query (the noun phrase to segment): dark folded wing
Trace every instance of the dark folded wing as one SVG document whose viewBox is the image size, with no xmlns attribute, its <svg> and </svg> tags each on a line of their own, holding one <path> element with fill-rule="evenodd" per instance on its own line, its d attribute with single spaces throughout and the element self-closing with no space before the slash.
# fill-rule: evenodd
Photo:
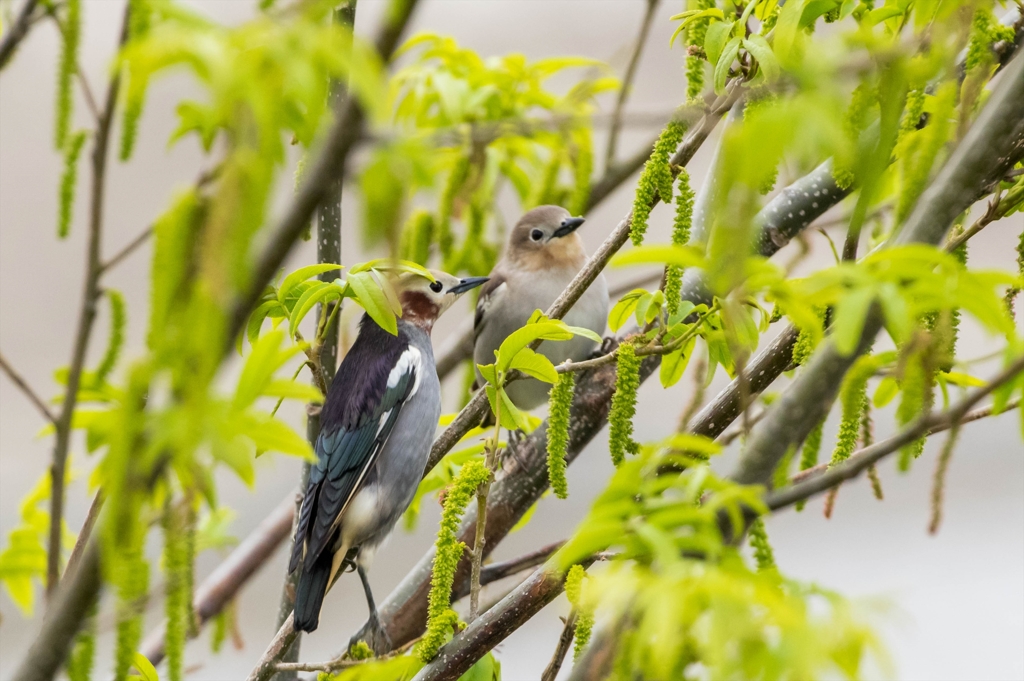
<svg viewBox="0 0 1024 681">
<path fill-rule="evenodd" d="M 417 373 L 420 369 L 420 352 L 410 345 L 402 354 L 388 378 L 380 400 L 369 408 L 349 425 L 342 424 L 330 429 L 322 430 L 316 444 L 317 463 L 312 467 L 298 522 L 290 569 L 294 570 L 301 560 L 306 566 L 311 566 L 331 541 L 341 516 L 390 434 L 402 408 L 417 388 Z"/>
</svg>

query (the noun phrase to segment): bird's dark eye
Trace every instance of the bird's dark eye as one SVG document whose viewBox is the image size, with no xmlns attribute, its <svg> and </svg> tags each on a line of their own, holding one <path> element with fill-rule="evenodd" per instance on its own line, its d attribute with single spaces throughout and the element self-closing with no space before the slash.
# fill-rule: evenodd
<svg viewBox="0 0 1024 681">
<path fill-rule="evenodd" d="M 539 229 L 534 229 L 531 233 L 531 239 L 535 241 L 539 241 L 544 237 L 543 232 Z"/>
<path fill-rule="evenodd" d="M 429 287 L 433 292 L 438 293 L 442 292 L 443 286 L 442 282 L 438 281 L 433 281 L 435 282 L 430 283 Z"/>
</svg>

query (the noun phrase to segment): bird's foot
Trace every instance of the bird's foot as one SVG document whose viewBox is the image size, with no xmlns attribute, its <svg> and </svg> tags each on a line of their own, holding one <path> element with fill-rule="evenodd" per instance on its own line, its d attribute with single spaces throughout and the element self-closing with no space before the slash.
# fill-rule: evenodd
<svg viewBox="0 0 1024 681">
<path fill-rule="evenodd" d="M 515 460 L 520 467 L 525 467 L 525 463 L 518 453 L 518 449 L 525 436 L 523 432 L 519 430 L 508 430 L 509 434 L 506 446 L 503 452 L 502 461 L 504 465 L 504 460 L 510 457 Z"/>
<path fill-rule="evenodd" d="M 364 642 L 377 657 L 382 656 L 392 650 L 392 641 L 383 626 L 376 612 L 374 612 L 361 632 L 353 636 L 349 643 L 349 651 L 351 652 L 359 642 Z"/>
<path fill-rule="evenodd" d="M 598 348 L 590 356 L 591 359 L 607 355 L 614 350 L 619 345 L 618 340 L 613 336 L 603 338 L 602 342 Z"/>
</svg>

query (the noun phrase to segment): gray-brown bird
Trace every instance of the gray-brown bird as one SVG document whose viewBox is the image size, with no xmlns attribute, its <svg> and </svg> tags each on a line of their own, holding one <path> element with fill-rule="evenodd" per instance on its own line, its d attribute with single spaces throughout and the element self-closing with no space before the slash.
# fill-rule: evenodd
<svg viewBox="0 0 1024 681">
<path fill-rule="evenodd" d="M 562 207 L 547 205 L 532 209 L 523 215 L 513 229 L 503 255 L 490 274 L 488 283 L 482 288 L 475 314 L 474 363 L 489 364 L 495 361 L 494 352 L 508 335 L 525 325 L 535 310 L 546 311 L 586 263 L 587 257 L 582 241 L 576 231 L 584 222 L 583 217 L 574 217 Z M 605 331 L 609 304 L 607 282 L 600 274 L 564 317 L 566 324 L 587 328 L 600 335 Z M 579 336 L 567 341 L 544 341 L 537 350 L 557 365 L 568 359 L 581 361 L 595 350 L 595 341 Z M 546 401 L 550 386 L 530 377 L 512 382 L 506 388 L 507 394 L 519 408 L 530 410 Z M 478 383 L 484 383 L 478 372 Z"/>
</svg>

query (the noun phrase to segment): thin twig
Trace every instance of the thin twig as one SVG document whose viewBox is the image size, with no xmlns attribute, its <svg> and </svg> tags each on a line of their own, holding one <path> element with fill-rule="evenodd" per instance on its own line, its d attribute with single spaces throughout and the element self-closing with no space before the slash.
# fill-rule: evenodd
<svg viewBox="0 0 1024 681">
<path fill-rule="evenodd" d="M 549 663 L 542 674 L 541 681 L 555 681 L 566 655 L 572 643 L 575 634 L 577 618 L 577 610 L 574 606 L 565 620 L 563 629 L 559 637 L 556 648 Z"/>
<path fill-rule="evenodd" d="M 101 271 L 106 272 L 117 265 L 129 256 L 151 238 L 153 234 L 153 225 L 146 228 L 130 242 L 109 259 L 102 264 Z"/>
<path fill-rule="evenodd" d="M 531 552 L 510 560 L 483 566 L 480 578 L 481 585 L 486 585 L 525 570 L 539 565 L 565 544 L 565 539 L 548 545 Z"/>
<path fill-rule="evenodd" d="M 948 410 L 932 415 L 924 415 L 892 437 L 855 452 L 845 461 L 816 475 L 808 476 L 800 482 L 766 496 L 765 503 L 770 510 L 775 511 L 820 493 L 856 476 L 862 471 L 886 456 L 898 451 L 901 447 L 942 426 L 948 428 L 953 424 L 963 423 L 971 408 L 1000 386 L 1017 377 L 1024 369 L 1024 357 L 1020 357 L 982 388 L 975 391 Z"/>
<path fill-rule="evenodd" d="M 6 66 L 20 43 L 26 36 L 33 22 L 33 14 L 40 0 L 26 0 L 17 16 L 0 43 L 0 71 Z"/>
<path fill-rule="evenodd" d="M 59 580 L 64 496 L 65 471 L 70 442 L 72 421 L 100 293 L 99 281 L 102 273 L 101 253 L 106 174 L 110 134 L 120 86 L 120 72 L 111 77 L 102 114 L 99 118 L 94 139 L 92 162 L 92 183 L 89 232 L 85 281 L 64 399 L 56 424 L 56 437 L 51 468 L 51 492 L 49 540 L 47 560 L 47 593 L 52 594 Z M 126 7 L 119 43 L 123 46 L 128 34 L 128 10 Z"/>
<path fill-rule="evenodd" d="M 94 527 L 105 500 L 102 489 L 98 489 L 93 497 L 81 530 L 77 538 L 64 571 L 63 579 L 68 579 L 73 577 L 86 547 L 90 539 Z"/>
<path fill-rule="evenodd" d="M 798 472 L 790 478 L 790 483 L 795 484 L 819 475 L 829 469 L 829 464 L 826 462 Z M 977 409 L 969 412 L 959 419 L 959 424 L 961 425 L 985 418 L 993 415 L 993 410 L 991 406 Z M 939 422 L 928 429 L 924 436 L 929 436 L 946 431 L 952 426 L 950 422 Z M 1011 401 L 1006 405 L 1001 413 L 1015 409 L 1020 406 L 1020 400 L 1016 399 Z M 859 452 L 855 452 L 852 456 Z"/>
<path fill-rule="evenodd" d="M 44 401 L 35 393 L 24 378 L 18 374 L 8 362 L 4 358 L 0 353 L 0 368 L 44 417 L 48 421 L 53 424 L 56 424 L 56 418 Z"/>
<path fill-rule="evenodd" d="M 647 7 L 619 90 L 610 125 L 604 165 L 606 171 L 614 165 L 618 139 L 622 123 L 622 117 L 644 46 L 647 40 L 659 0 L 647 0 Z"/>
</svg>

